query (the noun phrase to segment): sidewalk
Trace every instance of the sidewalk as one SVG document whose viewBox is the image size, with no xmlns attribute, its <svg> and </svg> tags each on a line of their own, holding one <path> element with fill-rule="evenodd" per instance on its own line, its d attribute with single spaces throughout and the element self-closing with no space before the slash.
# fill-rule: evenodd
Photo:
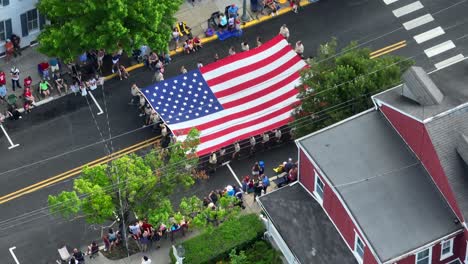
<svg viewBox="0 0 468 264">
<path fill-rule="evenodd" d="M 173 244 L 175 245 L 181 242 L 197 235 L 199 233 L 195 230 L 190 230 L 187 234 L 183 239 L 177 239 L 173 242 L 170 241 L 170 239 L 163 239 L 161 242 L 161 246 L 158 250 L 152 247 L 147 251 L 149 252 L 139 253 L 132 255 L 128 258 L 117 260 L 110 260 L 105 257 L 101 254 L 95 259 L 86 258 L 86 263 L 91 264 L 141 264 L 141 260 L 143 256 L 148 256 L 152 260 L 152 264 L 167 264 L 171 263 L 170 259 L 169 254 Z M 244 197 L 244 205 L 247 207 L 241 212 L 247 214 L 252 213 L 258 214 L 262 211 L 259 206 L 253 199 L 253 194 L 245 194 Z M 271 178 L 271 184 L 272 184 L 268 190 L 270 192 L 276 189 L 272 180 L 274 178 Z M 81 250 L 85 253 L 85 247 Z"/>
</svg>

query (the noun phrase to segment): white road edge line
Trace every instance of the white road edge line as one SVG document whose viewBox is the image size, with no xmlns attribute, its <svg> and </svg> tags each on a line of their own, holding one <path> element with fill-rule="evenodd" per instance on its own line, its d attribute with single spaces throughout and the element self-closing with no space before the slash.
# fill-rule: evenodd
<svg viewBox="0 0 468 264">
<path fill-rule="evenodd" d="M 445 32 L 440 26 L 435 28 L 434 28 L 422 33 L 417 35 L 413 37 L 418 44 L 420 44 L 434 38 L 442 35 L 446 33 Z"/>
<path fill-rule="evenodd" d="M 406 30 L 410 30 L 418 27 L 430 22 L 434 21 L 434 19 L 431 14 L 426 14 L 415 19 L 408 21 L 404 23 L 403 24 Z"/>
<path fill-rule="evenodd" d="M 396 17 L 400 17 L 406 15 L 423 8 L 424 7 L 420 1 L 417 1 L 412 3 L 394 10 L 392 11 L 393 13 Z"/>
<path fill-rule="evenodd" d="M 444 52 L 454 48 L 456 47 L 453 41 L 449 40 L 445 42 L 444 42 L 432 47 L 425 50 L 424 51 L 427 56 L 429 58 Z"/>
<path fill-rule="evenodd" d="M 95 98 L 91 91 L 88 91 L 88 93 L 98 108 L 99 110 L 100 111 L 96 114 L 99 115 L 100 115 L 104 113 L 102 109 Z"/>
<path fill-rule="evenodd" d="M 226 164 L 226 165 L 232 174 L 235 179 L 239 185 L 240 189 L 242 187 L 242 183 L 241 182 L 232 168 L 229 164 Z"/>
<path fill-rule="evenodd" d="M 16 264 L 20 264 L 16 256 L 13 251 L 14 250 L 16 249 L 15 245 L 14 247 L 9 248 L 9 250 L 12 256 L 16 263 Z"/>
<path fill-rule="evenodd" d="M 437 69 L 441 69 L 449 66 L 464 60 L 465 59 L 466 59 L 463 54 L 459 54 L 452 57 L 440 62 L 435 64 L 435 66 Z"/>
<path fill-rule="evenodd" d="M 14 144 L 6 131 L 2 124 L 0 124 L 0 127 L 1 129 L 5 135 L 10 144 L 10 147 L 7 148 L 10 150 L 14 148 L 19 146 L 19 144 Z"/>
<path fill-rule="evenodd" d="M 398 1 L 399 0 L 383 0 L 386 5 L 388 5 Z"/>
</svg>

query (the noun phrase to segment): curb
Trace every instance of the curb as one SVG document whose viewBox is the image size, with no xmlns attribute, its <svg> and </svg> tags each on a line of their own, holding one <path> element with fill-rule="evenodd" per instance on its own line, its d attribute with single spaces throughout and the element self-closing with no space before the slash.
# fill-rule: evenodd
<svg viewBox="0 0 468 264">
<path fill-rule="evenodd" d="M 241 29 L 243 29 L 248 28 L 263 22 L 271 19 L 275 17 L 269 15 L 265 15 L 257 19 L 252 20 L 241 25 Z M 202 44 L 205 44 L 213 41 L 219 38 L 218 37 L 215 33 L 213 36 L 209 37 L 205 37 L 200 39 Z M 278 16 L 288 13 L 292 11 L 292 8 L 288 6 L 289 7 L 282 7 L 278 13 L 277 17 Z M 131 66 L 127 68 L 128 73 L 129 72 L 142 67 L 145 65 L 143 63 L 139 63 Z M 178 48 L 169 52 L 170 56 L 174 56 L 175 55 L 183 52 L 183 47 Z M 303 7 L 313 3 L 317 1 L 313 2 L 309 0 L 301 0 L 300 6 Z M 117 76 L 117 74 L 115 73 L 104 77 L 105 81 L 109 80 Z"/>
</svg>

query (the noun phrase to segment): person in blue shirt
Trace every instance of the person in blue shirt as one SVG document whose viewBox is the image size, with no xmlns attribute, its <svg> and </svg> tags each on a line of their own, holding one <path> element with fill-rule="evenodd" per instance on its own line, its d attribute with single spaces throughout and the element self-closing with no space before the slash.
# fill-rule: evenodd
<svg viewBox="0 0 468 264">
<path fill-rule="evenodd" d="M 266 177 L 268 176 L 263 174 L 262 178 L 262 182 L 263 190 L 266 195 L 268 186 L 270 186 L 270 182 L 268 177 Z"/>
</svg>

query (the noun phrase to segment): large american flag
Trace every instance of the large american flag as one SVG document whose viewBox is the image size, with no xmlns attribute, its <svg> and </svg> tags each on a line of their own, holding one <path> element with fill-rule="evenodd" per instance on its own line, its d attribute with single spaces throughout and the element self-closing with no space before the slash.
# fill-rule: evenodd
<svg viewBox="0 0 468 264">
<path fill-rule="evenodd" d="M 282 126 L 288 123 L 291 117 L 291 112 L 298 101 L 297 97 L 298 91 L 294 88 L 300 84 L 300 78 L 299 71 L 305 67 L 306 63 L 294 52 L 289 44 L 281 35 L 252 50 L 236 54 L 182 75 L 152 85 L 144 89 L 144 94 L 149 102 L 179 140 L 184 140 L 191 128 L 196 127 L 201 133 L 201 142 L 196 153 L 201 156 L 231 144 L 238 140 L 245 139 Z"/>
</svg>

